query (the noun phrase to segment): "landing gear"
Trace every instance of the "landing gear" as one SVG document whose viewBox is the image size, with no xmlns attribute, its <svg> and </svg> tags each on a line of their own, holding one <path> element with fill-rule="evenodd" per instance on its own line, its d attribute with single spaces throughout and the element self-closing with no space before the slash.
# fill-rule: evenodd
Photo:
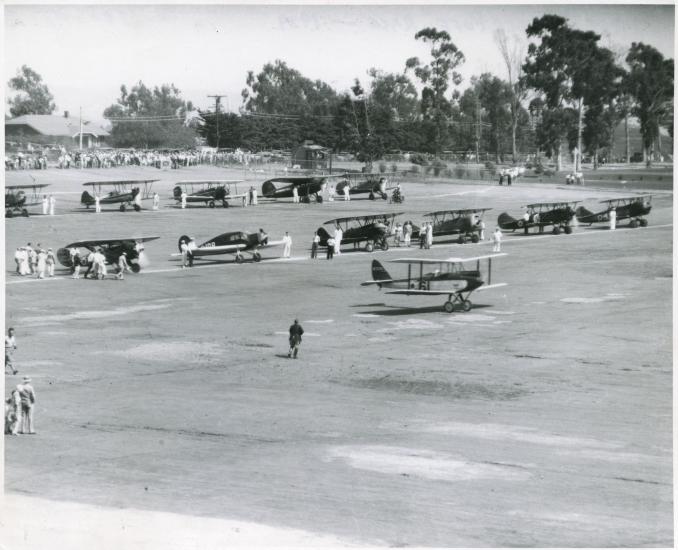
<svg viewBox="0 0 678 550">
<path fill-rule="evenodd" d="M 373 192 L 370 192 L 369 197 L 370 200 L 375 200 L 375 196 Z"/>
<path fill-rule="evenodd" d="M 385 237 L 380 243 L 380 248 L 385 251 L 386 251 L 389 249 L 389 245 Z"/>
<path fill-rule="evenodd" d="M 235 257 L 235 259 L 236 263 L 240 264 L 243 263 L 244 259 L 242 255 L 239 253 L 237 253 Z"/>
<path fill-rule="evenodd" d="M 444 307 L 445 312 L 450 313 L 452 313 L 454 310 L 454 305 L 452 301 L 449 301 L 445 302 L 443 307 Z"/>
<path fill-rule="evenodd" d="M 120 212 L 125 212 L 126 210 L 126 208 L 124 204 L 121 204 L 119 208 Z"/>
<path fill-rule="evenodd" d="M 262 258 L 260 253 L 256 252 L 254 252 L 253 255 L 253 261 L 256 262 L 260 262 Z"/>
<path fill-rule="evenodd" d="M 208 204 L 209 208 L 215 208 L 216 204 L 215 206 L 215 201 L 213 200 L 209 201 Z"/>
<path fill-rule="evenodd" d="M 455 306 L 455 304 L 459 303 L 463 311 L 466 312 L 470 311 L 472 307 L 471 300 L 465 299 L 460 295 L 450 295 L 448 299 L 443 306 L 445 312 L 449 313 L 453 313 Z"/>
<path fill-rule="evenodd" d="M 639 220 L 633 219 L 629 224 L 631 228 L 636 228 L 640 225 L 638 221 Z"/>
<path fill-rule="evenodd" d="M 374 250 L 374 246 L 372 242 L 368 241 L 365 247 L 365 249 L 367 252 L 371 252 Z"/>
<path fill-rule="evenodd" d="M 472 303 L 469 301 L 471 300 L 465 299 L 467 300 L 463 300 L 462 305 L 463 311 L 466 312 L 470 311 L 472 306 Z"/>
<path fill-rule="evenodd" d="M 135 205 L 133 207 L 136 212 L 140 212 L 141 211 L 141 207 L 137 204 L 133 204 Z"/>
<path fill-rule="evenodd" d="M 573 231 L 571 226 L 567 225 L 565 226 L 564 226 L 563 230 L 565 233 L 566 234 L 571 234 L 572 232 Z"/>
<path fill-rule="evenodd" d="M 642 217 L 639 221 L 641 227 L 647 227 L 648 223 L 649 222 L 645 219 L 642 219 Z"/>
<path fill-rule="evenodd" d="M 555 235 L 559 235 L 561 232 L 561 230 L 559 226 L 554 226 L 552 233 Z"/>
<path fill-rule="evenodd" d="M 223 208 L 227 208 L 229 207 L 229 203 L 225 200 L 223 200 L 222 203 Z"/>
<path fill-rule="evenodd" d="M 27 209 L 23 208 L 21 211 L 21 215 L 24 217 L 29 217 L 29 213 Z"/>
<path fill-rule="evenodd" d="M 387 200 L 388 198 L 388 196 L 386 192 L 382 192 L 381 194 L 381 198 L 384 200 Z"/>
<path fill-rule="evenodd" d="M 478 243 L 480 240 L 480 238 L 478 234 L 474 233 L 471 237 L 472 244 L 473 243 Z"/>
<path fill-rule="evenodd" d="M 464 244 L 466 243 L 466 239 L 465 235 L 460 235 L 457 240 L 457 243 L 460 244 Z"/>
</svg>

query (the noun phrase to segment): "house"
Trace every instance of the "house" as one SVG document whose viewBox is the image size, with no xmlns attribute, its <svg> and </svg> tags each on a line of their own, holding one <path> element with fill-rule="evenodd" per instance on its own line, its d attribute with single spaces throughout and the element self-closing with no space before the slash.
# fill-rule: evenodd
<svg viewBox="0 0 678 550">
<path fill-rule="evenodd" d="M 15 141 L 42 144 L 55 144 L 78 147 L 80 143 L 80 118 L 69 116 L 69 112 L 65 111 L 63 116 L 53 115 L 24 115 L 11 119 L 5 120 L 5 137 L 7 141 Z M 106 138 L 110 135 L 107 130 L 91 122 L 82 121 L 82 146 L 87 149 L 104 146 Z"/>
</svg>

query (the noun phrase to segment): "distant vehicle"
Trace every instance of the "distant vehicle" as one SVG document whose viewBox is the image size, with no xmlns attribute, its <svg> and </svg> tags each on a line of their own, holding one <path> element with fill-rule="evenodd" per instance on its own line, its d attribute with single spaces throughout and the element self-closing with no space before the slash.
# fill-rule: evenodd
<svg viewBox="0 0 678 550">
<path fill-rule="evenodd" d="M 152 184 L 158 180 L 132 180 L 89 182 L 83 184 L 84 186 L 92 188 L 100 197 L 100 205 L 119 204 L 119 210 L 124 213 L 127 207 L 133 207 L 136 212 L 141 211 L 141 200 L 147 200 L 151 199 Z M 88 208 L 96 203 L 95 198 L 86 189 L 81 196 L 81 203 Z M 103 196 L 102 191 L 107 188 L 114 189 Z"/>
<path fill-rule="evenodd" d="M 293 188 L 297 188 L 297 193 L 301 201 L 308 203 L 312 200 L 321 203 L 323 199 L 321 193 L 325 187 L 329 176 L 285 176 L 269 179 L 262 184 L 262 197 L 276 199 L 293 197 Z"/>
<path fill-rule="evenodd" d="M 460 209 L 436 211 L 424 214 L 424 217 L 433 218 L 433 238 L 452 235 L 458 235 L 457 242 L 461 244 L 465 243 L 469 240 L 474 243 L 479 242 L 481 229 L 479 224 L 485 212 L 492 209 L 489 208 L 475 208 L 471 209 Z"/>
<path fill-rule="evenodd" d="M 229 206 L 229 201 L 237 200 L 241 200 L 248 195 L 245 193 L 238 194 L 237 184 L 244 180 L 208 180 L 204 181 L 200 180 L 193 181 L 188 179 L 187 181 L 178 181 L 173 190 L 173 197 L 177 202 L 181 202 L 181 197 L 183 192 L 187 193 L 186 203 L 201 203 L 213 209 L 218 201 L 225 208 Z"/>
<path fill-rule="evenodd" d="M 6 218 L 10 218 L 17 214 L 26 217 L 30 216 L 27 207 L 41 204 L 41 200 L 39 196 L 39 192 L 50 184 L 39 184 L 38 183 L 23 185 L 5 185 L 5 214 Z M 32 190 L 30 197 L 25 191 Z"/>
<path fill-rule="evenodd" d="M 452 313 L 458 304 L 465 312 L 470 310 L 472 305 L 468 297 L 474 292 L 506 286 L 506 283 L 491 284 L 491 259 L 507 255 L 503 253 L 466 258 L 433 259 L 411 258 L 392 259 L 390 263 L 408 264 L 407 278 L 394 279 L 376 259 L 372 261 L 372 274 L 373 280 L 364 282 L 361 286 L 377 285 L 378 289 L 385 288 L 390 289 L 387 294 L 417 295 L 422 296 L 447 295 L 447 300 L 443 306 L 446 313 Z M 488 260 L 487 266 L 487 284 L 482 277 L 481 268 L 481 262 L 484 258 Z M 436 270 L 424 273 L 424 265 L 436 265 Z M 467 269 L 464 264 L 476 262 L 475 269 Z M 415 274 L 412 268 L 414 264 Z"/>
<path fill-rule="evenodd" d="M 372 252 L 376 246 L 384 250 L 388 250 L 389 246 L 388 239 L 395 217 L 402 214 L 402 211 L 397 213 L 393 213 L 353 216 L 334 219 L 323 223 L 327 225 L 342 227 L 343 235 L 340 245 L 353 244 L 354 248 L 359 247 L 360 243 L 365 242 L 365 251 Z M 327 230 L 321 226 L 317 231 L 320 238 L 320 246 L 327 246 L 327 241 L 331 236 Z"/>
<path fill-rule="evenodd" d="M 178 241 L 179 254 L 171 254 L 176 257 L 181 255 L 181 246 L 182 242 L 186 242 L 194 258 L 199 258 L 218 255 L 229 254 L 234 254 L 236 263 L 242 263 L 244 260 L 242 252 L 250 253 L 254 262 L 259 262 L 262 258 L 259 251 L 263 249 L 283 244 L 283 240 L 277 241 L 269 241 L 267 235 L 262 239 L 258 232 L 250 233 L 242 231 L 235 231 L 220 234 L 205 242 L 196 247 L 193 237 L 182 235 Z"/>
<path fill-rule="evenodd" d="M 576 210 L 577 219 L 579 223 L 592 225 L 594 223 L 609 222 L 609 214 L 613 207 L 616 211 L 616 222 L 626 219 L 630 219 L 630 227 L 635 228 L 639 226 L 644 227 L 648 225 L 648 221 L 644 218 L 652 209 L 651 203 L 652 195 L 639 195 L 641 196 L 627 197 L 599 201 L 607 206 L 600 212 L 594 213 L 581 206 Z"/>
<path fill-rule="evenodd" d="M 333 176 L 340 179 L 336 186 L 336 194 L 340 197 L 345 194 L 345 187 L 349 185 L 349 195 L 369 194 L 369 200 L 375 200 L 378 196 L 385 200 L 388 199 L 388 191 L 396 188 L 396 184 L 392 183 L 391 179 L 383 174 L 373 173 L 346 173 L 339 176 Z"/>
<path fill-rule="evenodd" d="M 507 230 L 514 231 L 522 228 L 527 235 L 530 227 L 539 227 L 539 233 L 543 233 L 544 227 L 553 226 L 553 234 L 560 234 L 561 231 L 567 234 L 573 233 L 570 224 L 575 214 L 575 205 L 582 201 L 572 201 L 566 202 L 561 202 L 537 203 L 526 206 L 526 214 L 523 218 L 515 219 L 505 212 L 499 215 L 498 220 L 498 224 L 502 230 Z"/>
<path fill-rule="evenodd" d="M 127 259 L 131 269 L 134 273 L 138 273 L 142 268 L 147 266 L 148 262 L 144 254 L 144 248 L 143 243 L 158 239 L 158 236 L 144 236 L 140 237 L 83 240 L 71 243 L 57 250 L 57 258 L 62 265 L 69 268 L 73 266 L 70 249 L 74 248 L 78 249 L 83 248 L 91 252 L 99 250 L 104 254 L 107 263 L 115 266 L 123 252 L 127 252 Z"/>
</svg>

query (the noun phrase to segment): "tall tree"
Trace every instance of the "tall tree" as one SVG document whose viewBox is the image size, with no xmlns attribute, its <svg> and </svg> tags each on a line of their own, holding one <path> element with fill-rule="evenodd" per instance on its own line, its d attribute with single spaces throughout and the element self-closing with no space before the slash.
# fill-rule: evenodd
<svg viewBox="0 0 678 550">
<path fill-rule="evenodd" d="M 643 140 L 644 154 L 648 167 L 652 161 L 654 146 L 659 136 L 660 126 L 668 120 L 672 129 L 672 117 L 668 112 L 673 110 L 674 80 L 674 61 L 670 59 L 665 59 L 661 53 L 653 47 L 642 43 L 632 43 L 626 59 L 629 67 L 629 71 L 624 82 L 626 88 L 635 100 L 632 112 L 640 120 L 640 129 Z"/>
<path fill-rule="evenodd" d="M 456 86 L 461 83 L 462 77 L 455 69 L 466 61 L 463 54 L 453 43 L 449 34 L 443 30 L 439 31 L 434 27 L 427 27 L 415 33 L 415 40 L 420 40 L 431 45 L 430 53 L 431 59 L 428 64 L 422 64 L 418 57 L 409 58 L 406 62 L 406 70 L 413 70 L 415 75 L 423 85 L 421 103 L 421 110 L 425 124 L 429 129 L 433 142 L 433 150 L 438 156 L 447 142 L 449 136 L 448 123 L 451 112 L 451 101 L 445 96 L 451 81 Z M 458 97 L 458 92 L 455 91 L 454 98 Z"/>
<path fill-rule="evenodd" d="M 54 99 L 47 86 L 43 81 L 41 75 L 26 65 L 24 65 L 17 72 L 16 76 L 10 79 L 8 83 L 9 87 L 19 93 L 8 100 L 11 116 L 16 117 L 28 114 L 38 114 L 40 115 L 51 114 L 56 110 Z"/>
</svg>

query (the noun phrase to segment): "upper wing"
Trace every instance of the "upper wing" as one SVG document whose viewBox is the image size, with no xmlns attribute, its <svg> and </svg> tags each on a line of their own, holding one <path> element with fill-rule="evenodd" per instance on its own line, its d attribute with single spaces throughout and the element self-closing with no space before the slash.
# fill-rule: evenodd
<svg viewBox="0 0 678 550">
<path fill-rule="evenodd" d="M 279 246 L 284 244 L 285 243 L 281 240 L 275 241 L 271 241 L 269 240 L 266 244 L 260 245 L 258 245 L 258 248 L 266 248 L 274 246 Z"/>
<path fill-rule="evenodd" d="M 407 289 L 401 289 L 388 291 L 387 290 L 386 294 L 393 294 L 416 295 L 447 295 L 456 294 L 459 292 L 456 290 L 429 290 Z"/>
<path fill-rule="evenodd" d="M 485 285 L 480 287 L 475 290 L 476 292 L 501 287 L 507 286 L 507 283 L 495 283 L 497 284 Z"/>
<path fill-rule="evenodd" d="M 461 263 L 482 260 L 482 259 L 506 256 L 508 253 L 496 253 L 498 254 L 483 255 L 481 256 L 461 258 L 461 257 L 442 259 L 416 258 L 401 258 L 388 261 L 391 263 L 424 264 L 446 264 Z"/>
<path fill-rule="evenodd" d="M 96 239 L 79 241 L 66 245 L 65 248 L 90 247 L 95 246 L 112 245 L 125 242 L 132 243 L 143 243 L 160 238 L 157 236 L 149 236 L 147 237 L 131 237 L 112 239 Z"/>
</svg>

